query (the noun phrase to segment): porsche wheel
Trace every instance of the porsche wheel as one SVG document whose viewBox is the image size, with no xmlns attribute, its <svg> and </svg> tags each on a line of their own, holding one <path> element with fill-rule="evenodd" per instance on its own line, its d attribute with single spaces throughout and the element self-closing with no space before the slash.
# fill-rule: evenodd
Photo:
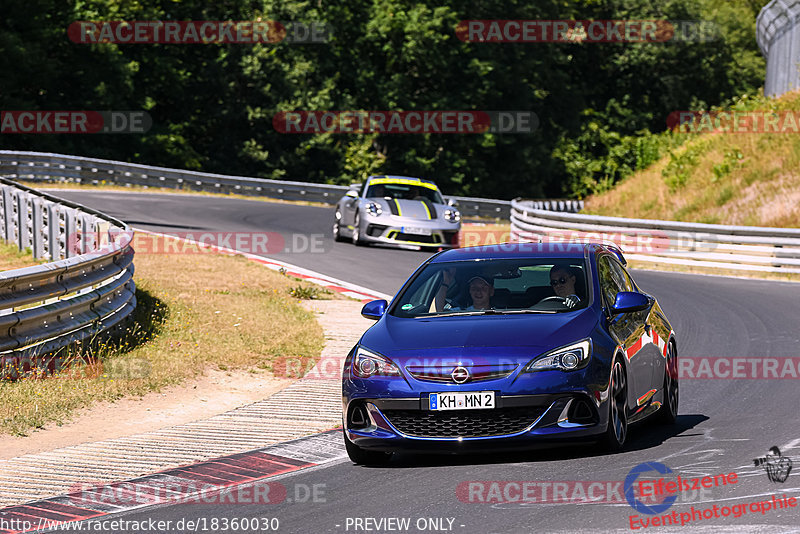
<svg viewBox="0 0 800 534">
<path fill-rule="evenodd" d="M 337 209 L 335 213 L 335 220 L 333 224 L 333 235 L 334 241 L 338 242 L 345 241 L 341 234 L 340 224 L 341 220 L 341 212 Z"/>
<path fill-rule="evenodd" d="M 364 245 L 364 241 L 361 239 L 360 230 L 360 214 L 357 212 L 355 216 L 353 229 L 352 234 L 352 243 L 358 246 Z"/>
</svg>

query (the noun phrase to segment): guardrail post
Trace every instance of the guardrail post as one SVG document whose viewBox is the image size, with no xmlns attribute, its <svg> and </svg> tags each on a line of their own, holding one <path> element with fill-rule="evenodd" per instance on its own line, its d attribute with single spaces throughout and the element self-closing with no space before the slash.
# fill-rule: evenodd
<svg viewBox="0 0 800 534">
<path fill-rule="evenodd" d="M 11 194 L 11 188 L 7 186 L 2 186 L 3 219 L 2 237 L 7 242 L 12 242 L 12 235 L 10 231 L 12 227 L 13 215 L 13 200 Z"/>
<path fill-rule="evenodd" d="M 44 256 L 44 242 L 46 238 L 46 234 L 44 226 L 43 215 L 43 200 L 39 198 L 32 198 L 33 240 L 32 246 L 34 258 L 38 259 Z"/>
<path fill-rule="evenodd" d="M 47 255 L 52 262 L 61 259 L 61 249 L 59 237 L 60 223 L 60 210 L 58 204 L 48 203 L 46 207 L 47 213 L 47 230 L 46 234 L 47 250 Z"/>
<path fill-rule="evenodd" d="M 17 211 L 17 242 L 19 250 L 23 251 L 30 246 L 30 238 L 28 222 L 28 215 L 29 217 L 27 202 L 29 196 L 25 193 L 19 192 L 16 199 Z"/>
<path fill-rule="evenodd" d="M 78 241 L 76 232 L 77 230 L 75 209 L 67 208 L 64 211 L 65 218 L 64 231 L 64 246 L 65 256 L 67 259 L 76 255 L 75 246 L 71 246 Z"/>
<path fill-rule="evenodd" d="M 93 233 L 94 229 L 92 223 L 93 217 L 87 215 L 83 215 L 79 218 L 81 229 L 81 253 L 83 254 L 93 250 Z"/>
</svg>

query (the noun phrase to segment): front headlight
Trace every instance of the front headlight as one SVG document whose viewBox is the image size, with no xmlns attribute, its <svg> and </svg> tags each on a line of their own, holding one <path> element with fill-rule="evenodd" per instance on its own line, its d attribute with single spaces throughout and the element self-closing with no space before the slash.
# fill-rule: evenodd
<svg viewBox="0 0 800 534">
<path fill-rule="evenodd" d="M 461 220 L 461 216 L 458 210 L 451 208 L 449 208 L 444 211 L 444 217 L 447 221 L 452 222 L 457 222 Z"/>
<path fill-rule="evenodd" d="M 366 205 L 366 210 L 369 214 L 373 216 L 377 216 L 381 215 L 382 211 L 380 205 L 374 202 L 371 202 Z"/>
<path fill-rule="evenodd" d="M 590 339 L 586 339 L 577 343 L 562 347 L 549 352 L 543 356 L 535 358 L 525 368 L 523 372 L 533 372 L 557 369 L 557 370 L 570 371 L 584 367 L 588 362 L 591 353 L 592 345 Z"/>
<path fill-rule="evenodd" d="M 378 354 L 361 347 L 358 348 L 352 362 L 352 369 L 353 375 L 362 378 L 368 378 L 375 375 L 382 376 L 400 376 L 401 374 L 397 366 L 388 359 Z"/>
</svg>

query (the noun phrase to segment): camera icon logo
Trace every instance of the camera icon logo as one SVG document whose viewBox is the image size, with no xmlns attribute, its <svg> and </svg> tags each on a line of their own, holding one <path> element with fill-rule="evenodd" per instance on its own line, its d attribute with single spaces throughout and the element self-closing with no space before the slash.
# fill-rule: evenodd
<svg viewBox="0 0 800 534">
<path fill-rule="evenodd" d="M 769 451 L 765 457 L 757 458 L 753 460 L 756 467 L 762 467 L 766 470 L 768 478 L 771 482 L 778 482 L 783 483 L 788 477 L 793 465 L 791 458 L 782 455 L 778 447 L 774 446 L 769 449 Z"/>
</svg>

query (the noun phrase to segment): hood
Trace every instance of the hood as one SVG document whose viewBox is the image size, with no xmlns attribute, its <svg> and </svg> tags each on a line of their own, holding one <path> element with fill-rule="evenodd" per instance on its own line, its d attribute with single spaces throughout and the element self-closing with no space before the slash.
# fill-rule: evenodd
<svg viewBox="0 0 800 534">
<path fill-rule="evenodd" d="M 362 337 L 361 344 L 394 360 L 402 365 L 423 359 L 427 361 L 435 360 L 443 363 L 472 361 L 473 363 L 500 358 L 519 362 L 528 360 L 551 349 L 588 337 L 596 324 L 596 316 L 590 308 L 575 313 L 436 317 L 421 319 L 400 318 L 386 315 Z"/>
<path fill-rule="evenodd" d="M 427 200 L 389 199 L 381 199 L 377 201 L 385 212 L 389 212 L 393 215 L 422 220 L 428 220 L 437 219 L 443 207 Z"/>
</svg>

